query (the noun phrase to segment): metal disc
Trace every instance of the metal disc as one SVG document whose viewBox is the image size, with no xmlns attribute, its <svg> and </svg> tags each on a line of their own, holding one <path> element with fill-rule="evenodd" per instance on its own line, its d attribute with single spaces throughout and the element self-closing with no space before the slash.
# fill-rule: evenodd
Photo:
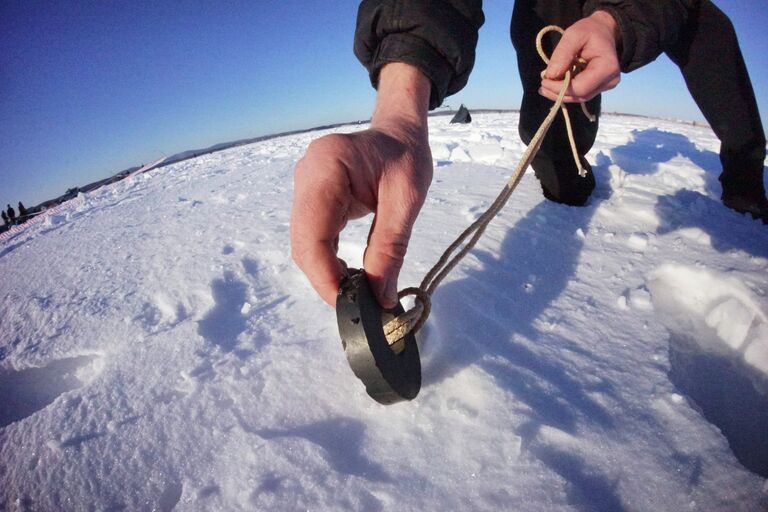
<svg viewBox="0 0 768 512">
<path fill-rule="evenodd" d="M 348 362 L 354 373 L 365 385 L 367 393 L 378 402 L 386 405 L 415 398 L 420 390 L 421 382 L 421 369 L 418 349 L 413 333 L 406 335 L 402 352 L 396 353 L 389 345 L 383 332 L 383 320 L 405 312 L 401 304 L 390 310 L 383 310 L 373 295 L 365 271 L 349 269 L 352 275 L 341 283 L 336 304 L 337 319 L 341 340 Z"/>
</svg>

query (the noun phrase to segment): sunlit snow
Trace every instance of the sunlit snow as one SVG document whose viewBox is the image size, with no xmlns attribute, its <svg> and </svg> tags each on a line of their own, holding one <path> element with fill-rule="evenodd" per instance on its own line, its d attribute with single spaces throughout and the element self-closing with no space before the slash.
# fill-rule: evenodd
<svg viewBox="0 0 768 512">
<path fill-rule="evenodd" d="M 277 510 L 756 511 L 768 505 L 768 227 L 720 205 L 718 141 L 708 128 L 669 121 L 610 115 L 601 119 L 601 133 L 589 157 L 600 184 L 587 207 L 573 208 L 545 201 L 532 172 L 526 175 L 504 211 L 492 223 L 478 245 L 436 291 L 430 320 L 419 334 L 424 386 L 415 401 L 384 407 L 369 398 L 345 361 L 332 309 L 322 303 L 290 259 L 288 234 L 293 168 L 311 139 L 329 131 L 272 139 L 159 168 L 76 198 L 68 207 L 0 244 L 0 510 Z M 435 174 L 432 189 L 416 226 L 399 285 L 416 286 L 446 246 L 492 202 L 522 154 L 515 113 L 474 113 L 471 125 L 450 125 L 446 116 L 430 118 Z M 339 244 L 342 258 L 359 266 L 370 219 L 351 223 Z"/>
</svg>

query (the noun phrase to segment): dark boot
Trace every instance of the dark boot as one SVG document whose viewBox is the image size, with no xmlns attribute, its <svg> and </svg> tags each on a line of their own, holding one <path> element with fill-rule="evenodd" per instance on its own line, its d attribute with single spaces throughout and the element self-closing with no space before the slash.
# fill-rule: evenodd
<svg viewBox="0 0 768 512">
<path fill-rule="evenodd" d="M 753 218 L 761 220 L 764 224 L 768 224 L 768 200 L 766 199 L 764 187 L 761 181 L 756 183 L 745 183 L 741 181 L 729 182 L 720 177 L 723 184 L 723 190 L 721 198 L 724 205 L 740 213 L 749 213 Z"/>
<path fill-rule="evenodd" d="M 596 184 L 595 178 L 590 165 L 585 158 L 581 157 L 582 166 L 588 172 L 584 177 L 578 175 L 575 164 L 572 160 L 559 165 L 569 171 L 566 172 L 542 169 L 546 172 L 539 173 L 541 166 L 536 170 L 536 174 L 539 179 L 545 198 L 551 201 L 572 206 L 585 206 Z M 543 165 L 558 165 L 549 161 L 545 161 Z M 547 179 L 553 176 L 558 176 L 557 180 Z"/>
</svg>

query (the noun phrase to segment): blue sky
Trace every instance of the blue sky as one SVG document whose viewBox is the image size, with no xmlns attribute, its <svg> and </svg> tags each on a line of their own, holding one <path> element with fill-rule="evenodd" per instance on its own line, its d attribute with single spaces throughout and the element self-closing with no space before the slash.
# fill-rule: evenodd
<svg viewBox="0 0 768 512">
<path fill-rule="evenodd" d="M 63 193 L 68 188 L 109 176 L 120 170 L 184 150 L 247 137 L 369 117 L 375 97 L 364 71 L 351 52 L 357 1 L 292 0 L 235 2 L 144 1 L 126 2 L 46 2 L 18 1 L 0 4 L 0 205 L 22 201 L 29 207 Z M 454 107 L 463 101 L 471 108 L 518 108 L 521 92 L 508 30 L 513 0 L 485 0 L 486 23 L 481 31 L 476 66 L 467 88 L 445 102 Z M 690 119 L 702 119 L 675 67 L 663 56 L 656 62 L 623 78 L 619 88 L 604 97 L 604 110 Z M 716 2 L 734 21 L 752 77 L 764 124 L 768 118 L 768 17 L 764 0 L 722 0 Z"/>
</svg>

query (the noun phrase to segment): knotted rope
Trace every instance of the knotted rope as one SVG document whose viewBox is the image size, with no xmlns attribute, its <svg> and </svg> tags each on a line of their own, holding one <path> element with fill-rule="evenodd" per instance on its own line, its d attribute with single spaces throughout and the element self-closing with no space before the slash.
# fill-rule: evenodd
<svg viewBox="0 0 768 512">
<path fill-rule="evenodd" d="M 587 176 L 581 163 L 574 138 L 569 115 L 563 99 L 573 76 L 585 66 L 586 62 L 580 57 L 565 74 L 562 88 L 553 106 L 532 139 L 506 185 L 488 209 L 475 221 L 447 248 L 438 261 L 426 275 L 418 288 L 405 288 L 398 293 L 398 299 L 410 295 L 415 295 L 414 307 L 384 324 L 384 333 L 391 347 L 409 333 L 418 331 L 425 322 L 430 312 L 432 294 L 443 279 L 476 244 L 493 218 L 500 212 L 519 183 L 524 173 L 539 150 L 543 139 L 557 114 L 558 110 L 563 113 L 569 140 L 575 162 L 580 176 Z M 537 51 L 546 65 L 550 62 L 542 47 L 542 37 L 551 31 L 564 32 L 560 27 L 550 25 L 542 29 L 538 34 L 536 40 Z M 582 110 L 590 121 L 594 122 L 597 118 L 589 113 L 584 103 L 581 103 Z"/>
</svg>

